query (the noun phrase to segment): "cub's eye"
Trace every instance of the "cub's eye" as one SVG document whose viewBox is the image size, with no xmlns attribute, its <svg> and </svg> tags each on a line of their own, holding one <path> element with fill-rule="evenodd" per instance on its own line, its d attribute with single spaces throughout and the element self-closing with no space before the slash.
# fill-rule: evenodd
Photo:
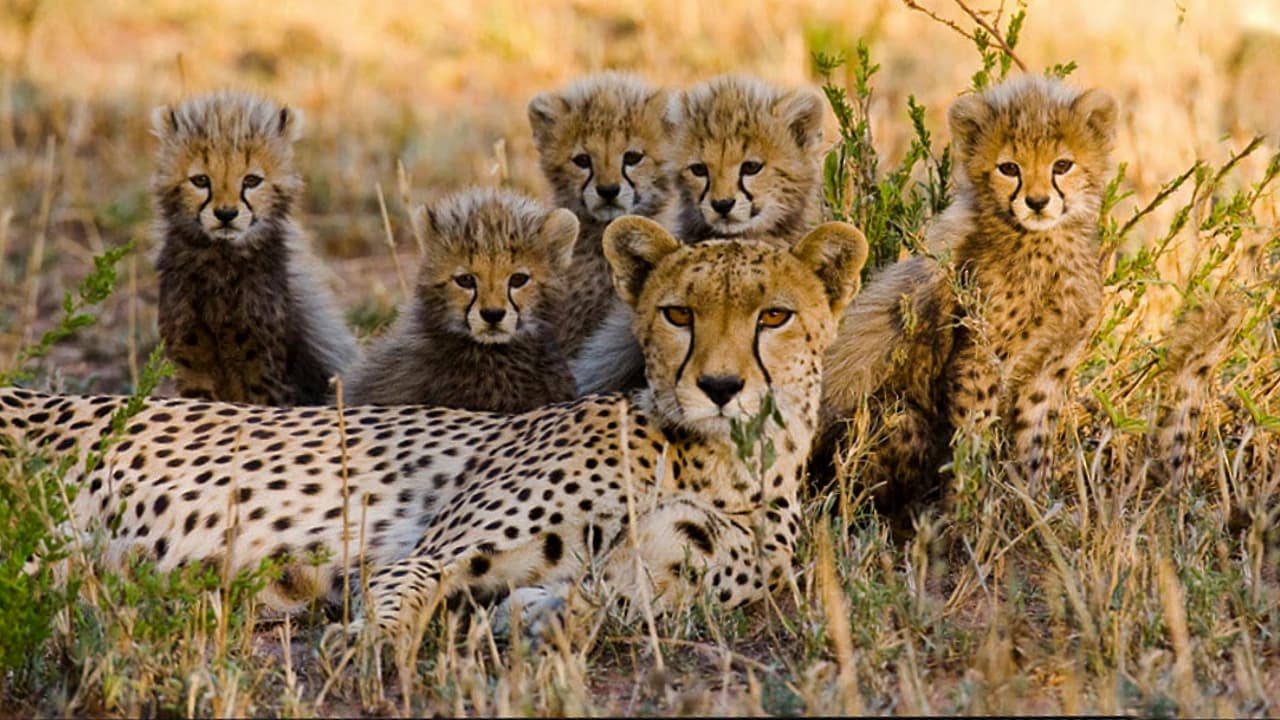
<svg viewBox="0 0 1280 720">
<path fill-rule="evenodd" d="M 529 275 L 525 273 L 515 273 L 509 277 L 509 287 L 514 288 L 520 288 L 528 283 L 530 279 Z"/>
<path fill-rule="evenodd" d="M 462 274 L 454 277 L 453 280 L 459 287 L 466 289 L 474 289 L 476 286 L 476 279 L 474 275 L 470 274 Z"/>
<path fill-rule="evenodd" d="M 585 153 L 580 153 L 572 157 L 572 162 L 580 168 L 587 169 L 591 167 L 591 157 Z"/>
<path fill-rule="evenodd" d="M 707 166 L 703 163 L 695 163 L 690 165 L 688 169 L 695 177 L 706 177 L 708 174 Z"/>
<path fill-rule="evenodd" d="M 690 325 L 693 320 L 693 314 L 691 308 L 680 306 L 668 306 L 661 308 L 663 315 L 668 322 L 678 327 L 685 327 Z"/>
<path fill-rule="evenodd" d="M 793 311 L 780 308 L 771 308 L 761 312 L 758 323 L 761 327 L 772 328 L 777 328 L 787 323 L 793 315 Z"/>
<path fill-rule="evenodd" d="M 189 181 L 197 188 L 206 189 L 210 187 L 210 178 L 204 174 L 198 174 L 189 177 Z"/>
<path fill-rule="evenodd" d="M 1073 161 L 1066 159 L 1060 159 L 1055 161 L 1052 167 L 1053 173 L 1056 175 L 1060 175 L 1069 171 L 1074 165 Z"/>
<path fill-rule="evenodd" d="M 644 153 L 637 151 L 629 151 L 623 154 L 623 161 L 625 166 L 633 166 L 639 164 L 644 158 Z"/>
<path fill-rule="evenodd" d="M 1008 177 L 1018 177 L 1020 173 L 1020 168 L 1016 163 L 1008 162 L 997 164 L 997 170 L 1002 174 Z"/>
<path fill-rule="evenodd" d="M 740 169 L 741 174 L 745 176 L 751 176 L 759 173 L 763 167 L 763 163 L 756 161 L 746 161 L 741 164 Z"/>
<path fill-rule="evenodd" d="M 243 187 L 249 189 L 257 187 L 263 182 L 263 178 L 261 176 L 254 174 L 249 174 L 244 177 L 242 181 Z"/>
</svg>

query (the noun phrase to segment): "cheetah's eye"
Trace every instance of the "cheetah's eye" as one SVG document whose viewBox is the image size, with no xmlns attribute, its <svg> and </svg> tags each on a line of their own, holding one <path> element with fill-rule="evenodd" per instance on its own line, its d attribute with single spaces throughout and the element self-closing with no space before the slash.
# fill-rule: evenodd
<svg viewBox="0 0 1280 720">
<path fill-rule="evenodd" d="M 623 161 L 624 165 L 630 167 L 639 164 L 644 158 L 644 153 L 637 151 L 629 151 L 623 154 Z"/>
<path fill-rule="evenodd" d="M 695 163 L 690 165 L 688 169 L 695 177 L 707 177 L 708 173 L 707 166 L 703 163 Z"/>
<path fill-rule="evenodd" d="M 1074 165 L 1073 161 L 1066 159 L 1060 159 L 1055 161 L 1052 167 L 1053 173 L 1056 175 L 1066 174 Z"/>
<path fill-rule="evenodd" d="M 787 323 L 793 315 L 793 311 L 781 308 L 770 308 L 761 312 L 758 322 L 761 327 L 770 328 L 777 328 Z"/>
<path fill-rule="evenodd" d="M 251 189 L 260 185 L 263 181 L 263 177 L 255 174 L 249 174 L 244 177 L 242 181 L 243 188 Z"/>
<path fill-rule="evenodd" d="M 668 322 L 678 327 L 687 327 L 693 322 L 693 314 L 691 308 L 680 306 L 666 306 L 661 308 L 663 315 Z"/>
<path fill-rule="evenodd" d="M 476 277 L 470 273 L 457 275 L 453 278 L 454 282 L 460 287 L 467 289 L 474 289 L 476 286 Z"/>
<path fill-rule="evenodd" d="M 580 153 L 572 157 L 572 162 L 579 167 L 585 169 L 589 169 L 591 166 L 591 157 L 585 153 Z"/>
<path fill-rule="evenodd" d="M 189 177 L 189 181 L 197 188 L 206 189 L 210 187 L 210 178 L 205 174 L 198 174 Z"/>
<path fill-rule="evenodd" d="M 1020 168 L 1016 163 L 1010 162 L 1004 162 L 997 165 L 997 170 L 1003 175 L 1010 177 L 1018 177 L 1020 174 Z"/>
<path fill-rule="evenodd" d="M 741 164 L 740 169 L 741 174 L 745 176 L 751 176 L 759 173 L 763 167 L 763 163 L 756 161 L 746 161 Z"/>
<path fill-rule="evenodd" d="M 515 273 L 509 277 L 509 287 L 514 288 L 520 288 L 527 284 L 531 278 L 527 273 Z"/>
</svg>

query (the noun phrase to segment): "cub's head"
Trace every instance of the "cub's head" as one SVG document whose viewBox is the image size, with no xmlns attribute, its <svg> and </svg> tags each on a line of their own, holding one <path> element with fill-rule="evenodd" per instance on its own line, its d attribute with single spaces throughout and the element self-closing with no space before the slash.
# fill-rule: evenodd
<svg viewBox="0 0 1280 720">
<path fill-rule="evenodd" d="M 668 124 L 665 118 L 670 96 L 664 89 L 650 87 L 637 76 L 610 72 L 585 77 L 559 93 L 541 93 L 528 104 L 528 115 L 543 171 L 552 188 L 558 205 L 572 209 L 580 218 L 606 223 L 623 214 L 654 215 L 668 202 L 671 187 L 666 173 Z"/>
<path fill-rule="evenodd" d="M 544 331 L 554 320 L 564 275 L 567 270 L 578 231 L 578 220 L 566 209 L 548 210 L 526 197 L 502 190 L 478 189 L 452 196 L 423 211 L 425 253 L 415 287 L 420 317 L 446 332 L 467 336 L 480 343 L 507 343 L 520 335 Z"/>
<path fill-rule="evenodd" d="M 636 310 L 635 332 L 644 350 L 647 375 L 657 411 L 666 421 L 708 437 L 728 437 L 731 419 L 746 420 L 758 413 L 765 396 L 771 392 L 786 422 L 815 423 L 820 388 L 822 354 L 834 335 L 840 313 L 855 293 L 868 246 L 860 232 L 848 224 L 830 223 L 817 227 L 790 250 L 755 241 L 716 241 L 683 246 L 655 222 L 642 218 L 622 218 L 605 229 L 604 246 L 619 295 Z"/>
<path fill-rule="evenodd" d="M 255 236 L 284 220 L 302 183 L 292 168 L 292 143 L 297 137 L 301 120 L 297 111 L 239 92 L 221 91 L 193 98 L 177 105 L 157 108 L 153 114 L 153 133 L 161 140 L 153 187 L 165 223 L 189 231 L 188 235 L 239 246 L 251 245 Z"/>
<path fill-rule="evenodd" d="M 688 90 L 682 100 L 675 154 L 681 219 L 685 226 L 685 239 L 748 237 L 766 239 L 785 236 L 799 229 L 820 183 L 819 153 L 822 134 L 823 102 L 817 94 L 807 90 L 781 91 L 750 77 L 720 76 Z"/>
<path fill-rule="evenodd" d="M 1065 221 L 1095 223 L 1110 169 L 1109 157 L 1113 142 L 1117 110 L 1114 100 L 1101 90 L 1077 91 L 1059 81 L 1030 74 L 1004 83 L 979 94 L 962 96 L 950 107 L 949 120 L 960 185 L 972 189 L 982 214 L 1004 219 L 1010 226 L 1036 232 L 1047 231 Z"/>
</svg>

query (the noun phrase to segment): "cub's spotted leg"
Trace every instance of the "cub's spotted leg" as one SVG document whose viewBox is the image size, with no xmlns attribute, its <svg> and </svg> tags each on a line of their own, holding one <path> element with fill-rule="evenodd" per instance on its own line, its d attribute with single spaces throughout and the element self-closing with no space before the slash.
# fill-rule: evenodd
<svg viewBox="0 0 1280 720">
<path fill-rule="evenodd" d="M 765 597 L 769 586 L 778 582 L 790 566 L 798 530 L 795 497 L 778 497 L 756 519 L 760 521 L 759 549 L 751 527 L 752 516 L 733 514 L 710 508 L 693 499 L 677 498 L 662 502 L 637 519 L 633 543 L 629 531 L 623 530 L 606 557 L 604 578 L 620 595 L 634 602 L 648 595 L 658 613 L 675 609 L 690 601 L 699 589 L 700 581 L 725 608 L 734 608 Z"/>
<path fill-rule="evenodd" d="M 1016 462 L 1021 464 L 1029 484 L 1028 488 L 1034 495 L 1045 488 L 1053 473 L 1053 449 L 1057 420 L 1067 394 L 1072 372 L 1083 350 L 1083 340 L 1062 346 L 1052 347 L 1047 340 L 1043 349 L 1028 353 L 1030 360 L 1022 365 L 1033 369 L 1025 380 L 1018 384 L 1006 399 L 1010 407 L 1001 414 L 1007 418 L 1011 430 Z"/>
</svg>

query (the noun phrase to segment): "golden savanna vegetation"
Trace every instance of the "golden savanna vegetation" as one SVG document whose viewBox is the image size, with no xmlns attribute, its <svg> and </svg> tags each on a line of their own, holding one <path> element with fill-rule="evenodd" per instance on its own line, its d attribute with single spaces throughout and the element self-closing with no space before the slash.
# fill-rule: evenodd
<svg viewBox="0 0 1280 720">
<path fill-rule="evenodd" d="M 956 436 L 949 502 L 919 520 L 914 538 L 895 541 L 856 484 L 857 444 L 837 493 L 813 499 L 794 586 L 766 607 L 728 613 L 704 603 L 653 624 L 627 623 L 607 608 L 570 621 L 555 642 L 496 642 L 483 613 L 437 619 L 412 668 L 396 668 L 373 647 L 334 645 L 319 617 L 255 623 L 251 578 L 203 585 L 189 578 L 119 577 L 67 559 L 74 595 L 20 582 L 0 546 L 0 628 L 42 625 L 47 632 L 0 648 L 0 713 L 131 715 L 854 713 L 1136 713 L 1148 715 L 1274 715 L 1280 712 L 1280 363 L 1277 356 L 1280 280 L 1280 5 L 1268 0 L 1039 1 L 1001 6 L 989 0 L 518 2 L 474 3 L 0 0 L 0 372 L 26 370 L 25 385 L 68 392 L 132 393 L 151 384 L 146 359 L 158 342 L 151 228 L 152 107 L 218 87 L 249 88 L 303 111 L 306 125 L 296 158 L 307 188 L 298 215 L 331 271 L 349 320 L 363 336 L 376 333 L 392 316 L 418 263 L 409 208 L 467 185 L 507 185 L 545 198 L 524 108 L 533 95 L 600 68 L 628 69 L 677 88 L 721 72 L 746 72 L 786 86 L 820 86 L 852 96 L 871 147 L 846 158 L 862 179 L 847 191 L 877 208 L 875 182 L 888 182 L 916 138 L 907 99 L 922 105 L 935 159 L 947 144 L 946 108 L 985 76 L 1056 69 L 1079 87 L 1103 87 L 1119 101 L 1118 173 L 1101 222 L 1108 295 L 1059 446 L 1059 483 L 1035 498 L 994 460 L 989 428 Z M 57 523 L 31 489 L 42 470 L 0 463 L 0 540 L 39 535 Z M 64 324 L 64 296 L 102 265 L 94 256 L 134 243 L 84 311 L 96 319 L 32 357 L 43 334 Z M 1162 469 L 1160 424 L 1179 408 L 1194 407 L 1192 473 Z M 1178 394 L 1188 354 L 1213 359 L 1189 398 Z M 879 67 L 859 95 L 859 45 Z M 925 180 L 925 161 L 897 182 L 904 191 Z M 826 134 L 833 144 L 852 131 L 829 114 Z"/>
</svg>

